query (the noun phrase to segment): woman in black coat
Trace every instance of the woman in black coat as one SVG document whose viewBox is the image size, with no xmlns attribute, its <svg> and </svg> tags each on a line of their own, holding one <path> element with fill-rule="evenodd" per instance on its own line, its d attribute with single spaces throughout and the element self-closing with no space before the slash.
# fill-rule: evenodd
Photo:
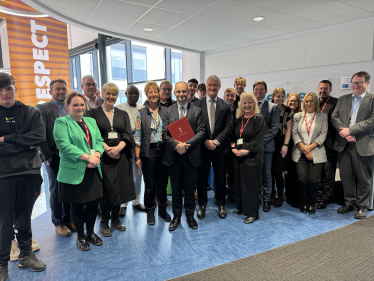
<svg viewBox="0 0 374 281">
<path fill-rule="evenodd" d="M 103 188 L 103 196 L 100 201 L 101 214 L 101 218 L 99 231 L 105 238 L 112 235 L 109 225 L 109 221 L 111 218 L 111 226 L 120 231 L 126 230 L 125 225 L 120 221 L 119 216 L 120 205 L 136 198 L 132 167 L 132 157 L 131 150 L 134 145 L 134 141 L 128 114 L 124 111 L 114 107 L 119 91 L 118 87 L 112 83 L 108 83 L 103 86 L 102 90 L 104 101 L 103 105 L 88 112 L 88 116 L 95 119 L 104 141 L 104 152 L 102 158 Z"/>
</svg>

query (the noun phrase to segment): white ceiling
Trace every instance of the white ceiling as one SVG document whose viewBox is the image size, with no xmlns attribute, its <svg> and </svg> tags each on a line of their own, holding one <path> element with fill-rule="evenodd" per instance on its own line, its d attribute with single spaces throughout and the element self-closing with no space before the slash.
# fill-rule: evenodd
<svg viewBox="0 0 374 281">
<path fill-rule="evenodd" d="M 73 22 L 100 31 L 106 30 L 109 34 L 117 33 L 124 37 L 129 36 L 149 40 L 199 51 L 208 51 L 240 44 L 294 33 L 362 19 L 374 17 L 374 0 L 217 0 L 76 0 L 29 0 L 25 2 L 41 11 L 55 13 L 68 22 Z M 253 21 L 253 17 L 264 16 L 265 20 L 258 22 Z M 152 32 L 146 32 L 143 28 L 153 28 Z"/>
</svg>

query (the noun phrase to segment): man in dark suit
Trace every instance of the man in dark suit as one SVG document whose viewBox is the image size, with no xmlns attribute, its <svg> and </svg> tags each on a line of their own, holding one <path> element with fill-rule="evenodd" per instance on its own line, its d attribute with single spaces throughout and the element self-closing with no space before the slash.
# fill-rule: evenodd
<svg viewBox="0 0 374 281">
<path fill-rule="evenodd" d="M 197 229 L 198 225 L 194 217 L 194 212 L 196 207 L 194 193 L 195 182 L 198 172 L 198 168 L 202 163 L 201 149 L 200 144 L 205 140 L 205 129 L 202 117 L 201 109 L 187 102 L 188 85 L 184 82 L 178 82 L 175 86 L 175 94 L 177 98 L 177 103 L 168 108 L 165 119 L 163 122 L 163 132 L 162 137 L 165 143 L 165 148 L 163 158 L 163 162 L 169 169 L 172 190 L 173 212 L 174 216 L 169 226 L 169 231 L 174 231 L 178 227 L 182 213 L 182 193 L 180 185 L 181 172 L 184 171 L 187 176 L 184 178 L 185 182 L 185 191 L 184 206 L 188 224 L 190 228 Z M 185 115 L 195 135 L 184 143 L 174 140 L 168 130 L 167 126 L 184 117 Z"/>
<path fill-rule="evenodd" d="M 86 75 L 84 76 L 83 76 L 81 81 L 82 81 L 81 87 L 83 92 L 83 96 L 85 100 L 86 110 L 87 113 L 91 108 L 95 108 L 99 107 L 103 104 L 104 100 L 96 94 L 97 92 L 97 83 L 94 76 L 90 75 Z"/>
<path fill-rule="evenodd" d="M 370 83 L 370 75 L 362 70 L 352 76 L 352 87 L 353 94 L 348 94 L 339 98 L 337 105 L 332 115 L 332 124 L 339 133 L 336 137 L 334 148 L 338 153 L 338 160 L 344 193 L 345 205 L 337 210 L 340 213 L 348 213 L 357 209 L 354 217 L 359 220 L 367 217 L 367 208 L 369 204 L 369 197 L 371 189 L 371 178 L 373 173 L 374 157 L 374 95 L 366 91 Z"/>
<path fill-rule="evenodd" d="M 40 146 L 40 151 L 47 171 L 49 183 L 49 191 L 52 222 L 55 226 L 55 229 L 60 236 L 70 236 L 72 230 L 76 230 L 71 220 L 70 209 L 70 204 L 64 203 L 60 203 L 58 199 L 58 188 L 57 175 L 60 163 L 59 151 L 55 143 L 53 135 L 53 131 L 55 120 L 60 117 L 66 116 L 68 112 L 65 106 L 65 101 L 67 93 L 67 89 L 66 82 L 61 79 L 57 79 L 50 82 L 50 93 L 52 97 L 52 100 L 43 104 L 37 104 L 36 107 L 40 110 L 46 131 L 46 140 Z"/>
<path fill-rule="evenodd" d="M 218 206 L 218 214 L 220 218 L 227 218 L 227 212 L 225 208 L 226 187 L 225 189 L 226 173 L 226 161 L 227 153 L 230 149 L 229 137 L 233 128 L 233 117 L 230 104 L 217 96 L 221 86 L 221 81 L 217 76 L 213 75 L 206 80 L 207 93 L 206 97 L 194 103 L 197 107 L 201 108 L 203 120 L 205 125 L 205 140 L 201 150 L 203 159 L 203 163 L 200 167 L 198 189 L 198 198 L 199 208 L 197 214 L 199 219 L 205 218 L 206 206 L 208 201 L 206 183 L 208 179 L 210 167 L 212 162 L 214 172 L 216 203 Z"/>
<path fill-rule="evenodd" d="M 264 139 L 264 159 L 262 175 L 262 188 L 261 192 L 263 200 L 263 211 L 267 212 L 271 210 L 270 200 L 272 189 L 272 184 L 271 169 L 273 153 L 275 151 L 275 147 L 274 138 L 277 133 L 279 129 L 279 110 L 277 105 L 266 100 L 267 86 L 266 81 L 258 80 L 253 85 L 253 93 L 256 97 L 261 114 L 263 115 L 266 127 L 266 131 Z"/>
<path fill-rule="evenodd" d="M 321 181 L 322 193 L 322 200 L 317 204 L 317 209 L 325 209 L 329 203 L 331 199 L 333 191 L 335 181 L 335 177 L 337 162 L 337 154 L 333 147 L 335 141 L 336 135 L 336 131 L 331 121 L 331 117 L 334 110 L 339 99 L 330 96 L 332 89 L 332 83 L 328 80 L 323 80 L 319 83 L 318 90 L 320 102 L 320 106 L 321 112 L 328 114 L 328 131 L 326 140 L 324 143 L 326 151 L 327 160 L 324 164 L 323 168 Z"/>
</svg>

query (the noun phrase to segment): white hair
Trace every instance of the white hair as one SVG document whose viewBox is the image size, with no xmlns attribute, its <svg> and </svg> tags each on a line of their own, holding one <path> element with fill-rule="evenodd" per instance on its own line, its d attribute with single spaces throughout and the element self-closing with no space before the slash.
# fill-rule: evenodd
<svg viewBox="0 0 374 281">
<path fill-rule="evenodd" d="M 221 87 L 221 81 L 219 77 L 215 75 L 212 75 L 208 77 L 206 81 L 206 84 L 208 84 L 207 81 L 209 80 L 213 80 L 218 83 L 219 87 Z"/>
<path fill-rule="evenodd" d="M 92 75 L 86 75 L 82 77 L 81 82 L 82 82 L 86 79 L 91 79 L 95 81 L 96 83 L 96 80 L 94 76 Z"/>
</svg>

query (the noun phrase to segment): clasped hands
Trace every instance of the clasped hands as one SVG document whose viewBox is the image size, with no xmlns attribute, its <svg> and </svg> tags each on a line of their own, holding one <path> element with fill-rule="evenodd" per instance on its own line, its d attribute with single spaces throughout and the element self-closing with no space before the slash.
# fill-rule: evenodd
<svg viewBox="0 0 374 281">
<path fill-rule="evenodd" d="M 185 154 L 187 152 L 187 148 L 186 147 L 190 146 L 190 144 L 182 143 L 184 142 L 177 141 L 178 144 L 176 148 L 177 152 L 181 155 Z"/>
<path fill-rule="evenodd" d="M 204 143 L 204 144 L 207 148 L 209 150 L 215 150 L 218 145 L 218 144 L 216 140 L 206 140 Z"/>
<path fill-rule="evenodd" d="M 96 152 L 95 155 L 90 155 L 87 161 L 88 161 L 87 167 L 89 168 L 93 168 L 97 167 L 100 163 L 100 158 L 101 154 L 98 152 Z"/>
<path fill-rule="evenodd" d="M 4 136 L 3 136 L 1 137 L 0 138 L 0 142 L 4 143 Z M 34 149 L 38 147 L 39 146 L 30 146 L 30 149 Z"/>
<path fill-rule="evenodd" d="M 356 143 L 356 139 L 355 136 L 351 135 L 350 130 L 349 132 L 349 128 L 340 128 L 340 130 L 339 135 L 343 138 L 345 138 L 348 142 L 352 142 Z"/>
<path fill-rule="evenodd" d="M 108 147 L 105 151 L 108 156 L 113 159 L 119 159 L 120 157 L 120 153 L 122 149 L 123 148 L 121 148 L 117 146 L 113 147 Z"/>
<path fill-rule="evenodd" d="M 249 151 L 244 149 L 237 150 L 239 149 L 233 148 L 235 147 L 235 143 L 231 143 L 232 147 L 231 145 L 232 149 L 233 147 L 232 152 L 233 152 L 235 156 L 240 157 L 245 156 L 249 154 Z"/>
<path fill-rule="evenodd" d="M 303 145 L 305 146 L 301 147 L 302 152 L 303 152 L 308 160 L 312 160 L 313 159 L 312 152 L 311 154 L 312 147 L 309 145 Z"/>
</svg>

